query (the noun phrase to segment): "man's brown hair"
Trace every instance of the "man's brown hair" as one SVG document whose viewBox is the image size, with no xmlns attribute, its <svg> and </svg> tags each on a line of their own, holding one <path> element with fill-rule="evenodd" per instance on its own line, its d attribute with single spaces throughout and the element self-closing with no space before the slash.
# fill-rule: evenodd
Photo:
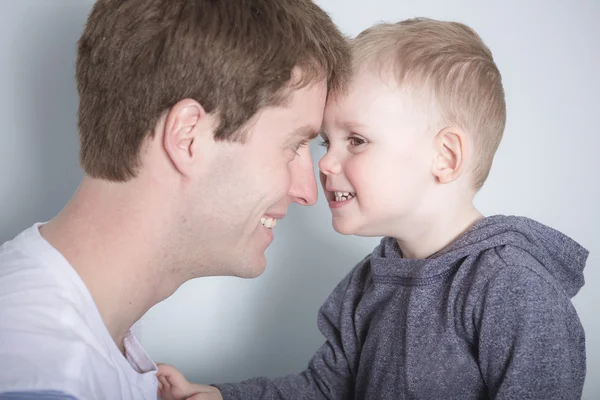
<svg viewBox="0 0 600 400">
<path fill-rule="evenodd" d="M 142 142 L 150 134 L 161 115 L 182 99 L 190 98 L 199 102 L 207 113 L 215 113 L 220 119 L 214 135 L 216 140 L 244 141 L 243 127 L 262 107 L 282 104 L 296 66 L 303 76 L 293 82 L 296 88 L 326 78 L 329 90 L 341 90 L 351 62 L 346 40 L 326 13 L 310 0 L 97 0 L 90 14 L 83 34 L 79 41 L 76 70 L 77 84 L 80 99 L 78 121 L 81 142 L 80 159 L 82 167 L 89 176 L 116 181 L 125 181 L 135 176 Z"/>
</svg>

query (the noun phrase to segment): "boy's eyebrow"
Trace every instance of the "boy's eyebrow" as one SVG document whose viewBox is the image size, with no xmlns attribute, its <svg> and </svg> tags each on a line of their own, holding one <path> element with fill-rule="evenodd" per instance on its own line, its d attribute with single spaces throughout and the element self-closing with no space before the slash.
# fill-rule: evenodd
<svg viewBox="0 0 600 400">
<path fill-rule="evenodd" d="M 362 130 L 366 129 L 364 125 L 354 121 L 347 121 L 342 124 L 342 126 L 343 128 L 348 131 Z"/>
</svg>

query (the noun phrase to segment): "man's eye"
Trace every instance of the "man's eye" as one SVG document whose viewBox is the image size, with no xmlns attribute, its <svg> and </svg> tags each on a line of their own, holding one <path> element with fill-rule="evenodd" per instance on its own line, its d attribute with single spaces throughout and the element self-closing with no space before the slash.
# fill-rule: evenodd
<svg viewBox="0 0 600 400">
<path fill-rule="evenodd" d="M 298 156 L 298 150 L 299 150 L 304 147 L 308 145 L 309 143 L 310 142 L 306 139 L 305 139 L 295 145 L 293 147 L 294 153 L 295 151 Z"/>
<path fill-rule="evenodd" d="M 319 145 L 325 147 L 325 148 L 329 148 L 330 144 L 329 139 L 323 138 L 322 138 L 319 143 Z"/>
</svg>

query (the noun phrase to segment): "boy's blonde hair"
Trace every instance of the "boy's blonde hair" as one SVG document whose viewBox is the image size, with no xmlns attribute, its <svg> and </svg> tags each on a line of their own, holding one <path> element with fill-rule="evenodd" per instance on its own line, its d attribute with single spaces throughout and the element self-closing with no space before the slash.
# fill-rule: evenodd
<svg viewBox="0 0 600 400">
<path fill-rule="evenodd" d="M 443 123 L 447 126 L 457 126 L 471 135 L 475 154 L 475 164 L 472 172 L 474 190 L 480 190 L 489 174 L 494 155 L 502 138 L 506 120 L 506 108 L 501 76 L 490 51 L 476 32 L 464 24 L 420 18 L 389 24 L 378 24 L 360 33 L 352 42 L 354 72 L 374 62 L 378 62 L 381 67 L 391 67 L 394 78 L 399 85 L 408 85 L 419 90 L 424 89 L 435 101 Z"/>
</svg>

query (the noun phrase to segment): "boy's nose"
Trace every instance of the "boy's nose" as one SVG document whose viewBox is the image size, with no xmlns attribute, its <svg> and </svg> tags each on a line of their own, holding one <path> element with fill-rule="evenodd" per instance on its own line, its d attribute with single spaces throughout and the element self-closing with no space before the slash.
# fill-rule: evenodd
<svg viewBox="0 0 600 400">
<path fill-rule="evenodd" d="M 333 152 L 329 151 L 320 159 L 318 165 L 320 170 L 322 174 L 328 175 L 339 174 L 341 171 L 341 165 L 339 161 L 333 154 Z"/>
</svg>

